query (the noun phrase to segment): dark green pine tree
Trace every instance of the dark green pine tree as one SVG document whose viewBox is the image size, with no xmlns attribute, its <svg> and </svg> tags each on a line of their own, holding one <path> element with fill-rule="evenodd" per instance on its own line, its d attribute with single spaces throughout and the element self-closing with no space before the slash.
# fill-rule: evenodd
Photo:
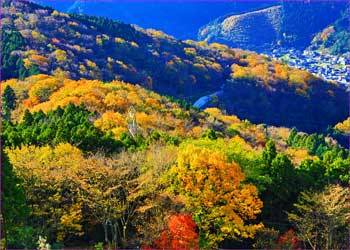
<svg viewBox="0 0 350 250">
<path fill-rule="evenodd" d="M 3 152 L 1 152 L 2 176 L 2 190 L 1 194 L 2 206 L 2 216 L 3 220 L 2 227 L 2 236 L 6 239 L 11 238 L 15 239 L 17 230 L 15 229 L 23 228 L 25 220 L 29 213 L 28 207 L 26 206 L 25 197 L 24 191 L 20 184 L 20 181 L 13 171 L 12 166 L 9 161 L 7 155 Z"/>
<path fill-rule="evenodd" d="M 28 74 L 29 76 L 36 75 L 40 73 L 40 71 L 38 67 L 34 65 L 32 65 L 29 69 Z"/>
<path fill-rule="evenodd" d="M 268 140 L 266 144 L 265 148 L 262 154 L 262 159 L 265 167 L 270 167 L 274 158 L 275 158 L 277 154 L 276 149 L 276 147 L 274 141 L 270 140 Z"/>
<path fill-rule="evenodd" d="M 34 120 L 32 115 L 28 109 L 26 109 L 24 113 L 22 124 L 22 125 L 27 126 L 31 126 Z"/>
<path fill-rule="evenodd" d="M 299 179 L 293 165 L 288 156 L 283 153 L 277 153 L 275 143 L 271 140 L 269 140 L 266 145 L 261 157 L 262 159 L 262 174 L 267 176 L 270 178 L 270 182 L 265 187 L 266 189 L 260 194 L 264 205 L 262 213 L 262 218 L 265 223 L 278 223 L 282 222 L 282 224 L 275 226 L 284 231 L 285 229 L 283 223 L 288 223 L 287 217 L 285 212 L 292 208 L 292 205 L 295 201 L 300 189 L 299 186 Z"/>
<path fill-rule="evenodd" d="M 16 95 L 13 89 L 8 85 L 7 85 L 5 89 L 2 97 L 3 99 L 3 108 L 6 109 L 10 110 L 14 110 L 16 106 L 16 102 L 17 100 Z"/>
<path fill-rule="evenodd" d="M 14 90 L 9 86 L 7 86 L 4 91 L 3 95 L 2 96 L 2 116 L 4 120 L 10 120 L 11 116 L 11 112 L 16 106 L 16 96 Z"/>
<path fill-rule="evenodd" d="M 25 67 L 22 59 L 21 58 L 18 58 L 17 62 L 16 60 L 16 66 L 18 70 L 18 77 L 20 80 L 24 80 L 28 75 L 29 77 L 29 73 L 28 71 Z"/>
<path fill-rule="evenodd" d="M 297 131 L 295 127 L 290 131 L 290 132 L 289 136 L 287 140 L 288 145 L 292 145 L 294 140 L 297 135 Z"/>
</svg>

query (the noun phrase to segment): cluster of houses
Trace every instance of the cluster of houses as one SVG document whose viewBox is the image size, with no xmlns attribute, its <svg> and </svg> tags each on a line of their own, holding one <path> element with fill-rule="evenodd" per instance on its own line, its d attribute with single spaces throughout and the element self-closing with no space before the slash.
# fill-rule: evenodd
<svg viewBox="0 0 350 250">
<path fill-rule="evenodd" d="M 299 69 L 308 71 L 326 80 L 333 81 L 350 88 L 350 52 L 339 56 L 327 54 L 321 54 L 315 51 L 309 50 L 301 51 L 294 49 L 278 48 L 280 49 L 275 49 L 268 53 L 270 57 L 280 60 L 284 61 L 290 65 Z"/>
</svg>

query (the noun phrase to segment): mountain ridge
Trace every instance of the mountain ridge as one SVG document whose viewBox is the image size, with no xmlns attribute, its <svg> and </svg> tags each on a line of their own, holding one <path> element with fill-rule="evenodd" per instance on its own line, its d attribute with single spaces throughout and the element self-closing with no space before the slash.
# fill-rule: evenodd
<svg viewBox="0 0 350 250">
<path fill-rule="evenodd" d="M 305 49 L 310 43 L 314 35 L 333 22 L 339 17 L 341 13 L 346 7 L 347 3 L 325 1 L 321 3 L 316 1 L 302 2 L 295 2 L 281 1 L 278 5 L 257 11 L 247 12 L 243 14 L 228 16 L 223 20 L 217 19 L 200 28 L 198 32 L 198 40 L 207 40 L 213 42 L 222 42 L 231 46 L 237 46 L 246 49 L 250 49 L 262 52 L 271 50 L 271 48 L 280 46 L 285 47 L 292 47 L 300 49 Z M 262 22 L 266 30 L 259 27 Z M 280 10 L 269 13 L 276 8 Z M 269 26 L 274 27 L 274 29 L 269 28 Z M 245 40 L 252 41 L 247 43 Z"/>
<path fill-rule="evenodd" d="M 335 22 L 328 26 L 320 32 L 316 34 L 307 50 L 313 50 L 323 54 L 327 54 L 340 55 L 348 53 L 350 48 L 350 32 L 349 30 L 350 26 L 348 14 L 349 13 L 349 9 L 343 12 L 342 16 L 335 21 Z"/>
<path fill-rule="evenodd" d="M 276 16 L 280 16 L 282 13 L 282 7 L 278 5 L 267 8 L 251 12 L 220 18 L 205 26 L 200 29 L 198 35 L 199 40 L 222 42 L 231 46 L 253 50 L 264 48 L 270 48 L 277 40 L 277 34 L 280 29 L 282 21 L 277 18 L 277 20 L 271 20 Z M 256 36 L 265 32 L 267 29 L 269 32 L 267 37 Z M 251 23 L 254 18 L 254 22 L 259 23 L 259 25 L 251 25 Z"/>
<path fill-rule="evenodd" d="M 270 5 L 270 3 L 252 2 L 247 2 L 243 3 L 239 2 L 219 1 L 212 2 L 208 1 L 147 1 L 119 1 L 117 5 L 107 1 L 103 2 L 95 1 L 75 1 L 78 5 L 74 6 L 74 0 L 70 4 L 45 1 L 37 1 L 50 6 L 60 11 L 98 16 L 101 16 L 137 25 L 144 28 L 152 28 L 161 30 L 179 39 L 196 39 L 197 32 L 198 28 L 211 20 L 228 12 L 238 13 Z"/>
</svg>

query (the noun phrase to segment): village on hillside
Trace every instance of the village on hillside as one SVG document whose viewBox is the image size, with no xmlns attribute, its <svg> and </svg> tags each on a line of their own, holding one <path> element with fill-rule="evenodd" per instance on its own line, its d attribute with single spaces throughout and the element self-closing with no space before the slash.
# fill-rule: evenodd
<svg viewBox="0 0 350 250">
<path fill-rule="evenodd" d="M 340 56 L 338 56 L 327 54 L 321 54 L 315 51 L 310 50 L 300 51 L 293 48 L 280 48 L 274 49 L 269 54 L 269 56 L 275 59 L 281 60 L 285 62 L 291 66 L 295 67 L 299 69 L 308 71 L 326 80 L 333 81 L 345 86 L 349 87 L 350 83 L 350 52 L 347 53 Z"/>
</svg>

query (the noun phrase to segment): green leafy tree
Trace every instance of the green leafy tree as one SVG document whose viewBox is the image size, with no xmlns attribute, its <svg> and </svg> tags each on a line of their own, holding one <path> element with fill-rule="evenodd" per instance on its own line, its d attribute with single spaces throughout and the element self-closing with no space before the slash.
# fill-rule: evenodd
<svg viewBox="0 0 350 250">
<path fill-rule="evenodd" d="M 262 173 L 270 177 L 270 183 L 266 184 L 265 189 L 261 194 L 261 197 L 264 205 L 262 213 L 263 222 L 272 223 L 284 223 L 288 222 L 285 212 L 291 210 L 291 204 L 296 201 L 296 197 L 300 190 L 299 185 L 299 178 L 293 165 L 288 156 L 283 153 L 277 153 L 274 142 L 270 139 L 267 143 L 262 155 Z M 279 224 L 281 229 L 287 229 L 280 225 L 283 224 Z"/>
<path fill-rule="evenodd" d="M 2 49 L 1 53 L 2 59 L 2 80 L 13 78 L 18 78 L 19 75 L 26 76 L 28 72 L 24 68 L 22 59 L 18 55 L 14 55 L 12 52 L 16 50 L 24 50 L 26 43 L 20 32 L 11 30 L 12 31 L 6 31 L 2 28 Z"/>
<path fill-rule="evenodd" d="M 204 132 L 203 133 L 201 136 L 203 138 L 207 138 L 211 140 L 215 140 L 219 138 L 222 138 L 223 136 L 224 135 L 220 132 L 218 132 L 212 129 L 210 129 Z"/>
<path fill-rule="evenodd" d="M 327 180 L 325 177 L 325 172 L 326 170 L 325 165 L 322 161 L 318 160 L 305 159 L 300 165 L 297 171 L 299 177 L 301 181 L 300 181 L 302 189 L 305 190 L 309 189 L 316 190 L 320 190 L 324 187 L 327 182 Z"/>
<path fill-rule="evenodd" d="M 268 142 L 267 142 L 264 150 L 262 155 L 262 159 L 265 166 L 267 167 L 271 166 L 273 159 L 276 157 L 277 153 L 275 144 L 272 140 L 268 140 Z"/>
</svg>

